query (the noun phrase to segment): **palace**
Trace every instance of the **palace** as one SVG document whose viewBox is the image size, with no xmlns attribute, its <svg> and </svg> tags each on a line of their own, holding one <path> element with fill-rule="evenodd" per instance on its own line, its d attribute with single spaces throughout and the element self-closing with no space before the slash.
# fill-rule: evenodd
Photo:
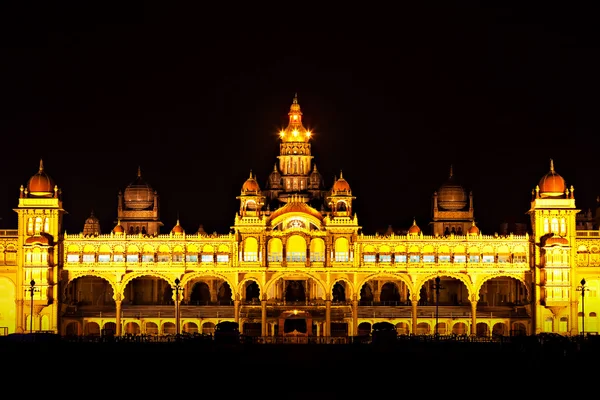
<svg viewBox="0 0 600 400">
<path fill-rule="evenodd" d="M 41 161 L 38 170 L 20 190 L 17 207 L 18 227 L 0 231 L 0 335 L 41 331 L 70 335 L 157 335 L 212 333 L 220 321 L 235 321 L 244 335 L 267 338 L 282 336 L 342 337 L 368 335 L 375 322 L 392 322 L 399 335 L 451 335 L 503 336 L 549 332 L 570 335 L 598 331 L 598 288 L 600 280 L 600 231 L 591 214 L 580 213 L 575 204 L 574 191 L 556 171 L 551 159 L 548 173 L 534 181 L 529 212 L 531 231 L 484 236 L 475 224 L 473 198 L 455 179 L 451 167 L 449 176 L 432 195 L 432 217 L 425 233 L 415 222 L 403 232 L 364 234 L 353 210 L 354 193 L 341 172 L 331 187 L 326 187 L 311 154 L 311 132 L 303 126 L 301 108 L 295 97 L 290 108 L 288 127 L 280 132 L 280 154 L 263 188 L 252 171 L 241 187 L 238 210 L 229 233 L 186 232 L 179 222 L 164 233 L 159 211 L 159 197 L 138 169 L 136 178 L 119 195 L 114 229 L 102 234 L 98 219 L 91 214 L 80 233 L 65 233 L 62 226 L 64 212 L 61 191 Z"/>
</svg>

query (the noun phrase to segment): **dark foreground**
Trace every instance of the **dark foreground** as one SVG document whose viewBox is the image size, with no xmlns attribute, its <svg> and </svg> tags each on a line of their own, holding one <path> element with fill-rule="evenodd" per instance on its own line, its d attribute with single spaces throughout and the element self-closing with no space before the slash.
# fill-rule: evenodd
<svg viewBox="0 0 600 400">
<path fill-rule="evenodd" d="M 293 394 L 312 393 L 307 399 L 336 398 L 344 393 L 353 398 L 363 397 L 372 392 L 383 394 L 402 393 L 407 396 L 416 386 L 423 394 L 462 386 L 465 394 L 474 389 L 493 389 L 503 392 L 515 390 L 538 393 L 570 379 L 588 379 L 595 376 L 600 365 L 600 345 L 596 340 L 556 342 L 526 338 L 508 343 L 494 342 L 488 343 L 445 341 L 332 344 L 225 344 L 212 342 L 176 341 L 168 343 L 104 342 L 0 342 L 0 358 L 9 373 L 13 372 L 20 376 L 27 376 L 29 370 L 34 374 L 71 382 L 89 381 L 106 383 L 125 382 L 147 388 L 155 384 L 166 385 L 171 389 L 187 391 L 196 386 L 198 391 L 212 393 L 220 390 L 230 394 L 229 398 L 272 398 L 269 392 L 286 393 L 287 397 L 275 396 L 275 398 L 299 398 Z"/>
</svg>

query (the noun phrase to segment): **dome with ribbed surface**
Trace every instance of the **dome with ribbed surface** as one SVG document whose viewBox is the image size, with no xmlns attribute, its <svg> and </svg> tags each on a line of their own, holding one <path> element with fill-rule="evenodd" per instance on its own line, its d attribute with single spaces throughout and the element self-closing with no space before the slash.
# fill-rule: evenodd
<svg viewBox="0 0 600 400">
<path fill-rule="evenodd" d="M 450 175 L 446 182 L 441 185 L 437 193 L 438 195 L 438 206 L 443 209 L 448 210 L 462 210 L 467 204 L 467 193 L 461 185 L 457 183 L 454 177 L 452 167 L 451 166 Z"/>
<path fill-rule="evenodd" d="M 116 234 L 123 234 L 125 231 L 124 227 L 121 224 L 120 219 L 117 223 L 117 225 L 113 228 L 112 232 Z"/>
<path fill-rule="evenodd" d="M 124 203 L 127 208 L 137 210 L 143 210 L 152 206 L 154 202 L 154 191 L 151 186 L 142 179 L 141 174 L 141 170 L 139 167 L 136 179 L 128 185 L 124 192 Z"/>
<path fill-rule="evenodd" d="M 469 235 L 479 235 L 480 231 L 478 227 L 476 226 L 474 220 L 471 227 L 469 227 L 468 232 Z"/>
<path fill-rule="evenodd" d="M 337 193 L 341 192 L 345 192 L 350 193 L 351 189 L 349 184 L 343 177 L 342 171 L 341 173 L 340 171 L 340 176 L 335 182 L 332 188 L 332 192 Z"/>
<path fill-rule="evenodd" d="M 55 186 L 53 179 L 44 171 L 43 161 L 40 159 L 39 169 L 37 173 L 30 178 L 27 184 L 27 188 L 30 195 L 37 196 L 48 196 L 53 194 Z"/>
<path fill-rule="evenodd" d="M 176 225 L 172 228 L 171 233 L 176 234 L 182 234 L 184 233 L 184 229 L 183 228 L 180 224 L 180 222 L 178 218 Z"/>
<path fill-rule="evenodd" d="M 416 220 L 413 220 L 413 224 L 408 230 L 408 234 L 413 235 L 417 235 L 421 233 L 421 229 L 419 227 L 416 223 Z"/>
<path fill-rule="evenodd" d="M 242 194 L 250 194 L 248 193 L 258 194 L 260 191 L 260 187 L 255 177 L 252 172 L 253 171 L 250 171 L 250 175 L 249 177 L 244 183 L 241 190 Z"/>
<path fill-rule="evenodd" d="M 562 176 L 561 176 L 555 172 L 554 167 L 553 161 L 551 158 L 550 163 L 550 171 L 542 177 L 538 185 L 539 187 L 539 192 L 541 197 L 559 197 L 565 195 L 566 186 L 565 182 Z"/>
</svg>

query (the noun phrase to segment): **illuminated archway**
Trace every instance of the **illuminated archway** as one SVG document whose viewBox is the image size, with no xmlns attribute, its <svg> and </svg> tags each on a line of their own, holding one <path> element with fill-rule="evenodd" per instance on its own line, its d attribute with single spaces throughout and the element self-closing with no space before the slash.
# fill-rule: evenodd
<svg viewBox="0 0 600 400">
<path fill-rule="evenodd" d="M 15 286 L 13 282 L 7 278 L 2 277 L 0 280 L 0 330 L 5 330 L 6 332 L 0 332 L 0 335 L 14 333 L 16 329 L 16 321 Z"/>
</svg>

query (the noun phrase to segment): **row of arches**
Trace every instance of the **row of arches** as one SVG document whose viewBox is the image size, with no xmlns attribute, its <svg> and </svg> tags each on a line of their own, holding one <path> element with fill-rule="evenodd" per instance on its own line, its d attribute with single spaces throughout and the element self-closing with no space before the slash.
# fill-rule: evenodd
<svg viewBox="0 0 600 400">
<path fill-rule="evenodd" d="M 175 335 L 177 332 L 176 325 L 171 321 L 166 321 L 159 323 L 152 321 L 148 321 L 141 323 L 138 321 L 124 321 L 122 334 L 127 335 L 139 335 L 162 336 Z M 116 323 L 111 321 L 101 322 L 92 320 L 86 322 L 83 326 L 77 321 L 69 321 L 64 328 L 66 336 L 108 336 L 115 335 L 117 331 Z M 214 334 L 216 324 L 210 321 L 203 322 L 200 326 L 196 322 L 188 322 L 183 323 L 181 332 L 187 333 L 193 335 L 201 334 L 204 335 L 210 335 Z"/>
<path fill-rule="evenodd" d="M 250 303 L 260 302 L 261 300 L 291 302 L 312 302 L 330 299 L 334 302 L 350 302 L 356 299 L 360 305 L 410 305 L 414 300 L 420 305 L 466 305 L 471 303 L 472 298 L 471 291 L 475 290 L 459 279 L 445 276 L 441 280 L 443 288 L 436 291 L 434 277 L 424 281 L 418 286 L 413 286 L 401 279 L 389 276 L 374 276 L 364 281 L 356 290 L 350 282 L 342 279 L 332 283 L 328 290 L 318 279 L 308 275 L 299 275 L 293 278 L 277 277 L 264 286 L 254 279 L 246 279 L 237 287 L 231 285 L 229 281 L 219 276 L 198 276 L 183 280 L 180 286 L 183 304 L 198 305 L 228 305 L 237 300 Z M 148 275 L 138 275 L 126 278 L 118 296 L 115 296 L 115 287 L 109 280 L 100 276 L 84 275 L 72 280 L 66 287 L 63 300 L 68 304 L 87 305 L 113 305 L 117 297 L 123 300 L 123 304 L 140 305 L 169 305 L 174 303 L 176 286 L 167 277 Z M 479 305 L 506 306 L 528 304 L 530 299 L 526 285 L 521 280 L 511 277 L 494 277 L 479 284 L 475 298 Z"/>
<path fill-rule="evenodd" d="M 419 322 L 413 331 L 409 322 L 396 322 L 394 326 L 398 335 L 429 335 L 433 334 L 462 336 L 471 334 L 469 324 L 461 321 L 450 324 L 441 321 L 436 325 L 429 322 Z M 159 323 L 152 321 L 123 321 L 123 334 L 135 336 L 139 335 L 160 336 L 176 335 L 177 331 L 174 323 L 170 321 Z M 66 336 L 109 336 L 117 333 L 116 324 L 111 321 L 101 322 L 92 320 L 86 322 L 83 326 L 77 321 L 69 321 L 64 328 Z M 521 322 L 513 322 L 509 326 L 506 322 L 478 322 L 476 326 L 475 335 L 480 337 L 499 336 L 514 336 L 527 334 L 527 325 Z M 193 335 L 213 335 L 216 327 L 215 323 L 211 321 L 206 321 L 199 324 L 192 321 L 187 321 L 182 324 L 181 333 Z M 373 322 L 363 322 L 358 323 L 357 336 L 367 336 L 372 334 Z M 306 332 L 307 327 L 303 326 L 298 331 L 299 322 L 306 324 L 306 320 L 290 320 L 290 327 L 283 327 L 284 331 Z M 252 330 L 255 329 L 254 324 L 242 324 L 241 333 L 252 334 Z M 274 335 L 279 334 L 282 327 L 272 327 L 270 333 Z M 347 333 L 347 329 L 337 328 L 338 333 L 342 331 Z M 315 334 L 315 325 L 311 330 L 311 334 Z"/>
<path fill-rule="evenodd" d="M 418 323 L 414 330 L 411 330 L 411 325 L 407 322 L 398 322 L 394 324 L 397 335 L 408 335 L 412 334 L 419 335 L 429 335 L 433 334 L 446 335 L 455 335 L 459 336 L 466 335 L 470 335 L 471 331 L 468 323 L 460 321 L 449 324 L 445 322 L 432 323 L 427 321 Z M 479 322 L 476 324 L 475 335 L 480 337 L 499 336 L 507 336 L 528 335 L 527 325 L 522 322 L 514 322 L 509 325 L 504 322 L 499 321 L 497 322 Z M 357 336 L 365 336 L 371 334 L 374 323 L 370 322 L 361 322 L 358 326 Z"/>
</svg>

